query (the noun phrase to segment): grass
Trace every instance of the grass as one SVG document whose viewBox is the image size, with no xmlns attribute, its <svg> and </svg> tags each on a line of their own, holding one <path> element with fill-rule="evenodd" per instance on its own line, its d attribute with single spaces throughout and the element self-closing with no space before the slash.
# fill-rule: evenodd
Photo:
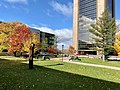
<svg viewBox="0 0 120 90">
<path fill-rule="evenodd" d="M 120 67 L 120 60 L 113 60 L 104 62 L 100 59 L 94 58 L 81 58 L 80 57 L 81 61 L 79 60 L 75 60 L 78 62 L 89 63 L 94 64 L 105 65 L 109 66 Z"/>
<path fill-rule="evenodd" d="M 27 59 L 21 57 L 17 58 L 19 57 L 7 56 L 0 56 L 1 59 L 12 60 L 25 60 Z"/>
<path fill-rule="evenodd" d="M 10 60 L 7 59 L 0 59 L 0 90 L 119 90 L 120 88 L 120 71 L 110 70 L 111 69 L 106 69 L 95 67 L 91 67 L 78 65 L 67 63 L 56 61 L 48 61 L 50 60 L 44 61 L 34 61 L 34 69 L 30 70 L 28 69 L 28 65 L 29 64 L 23 63 L 21 63 L 25 61 L 21 59 L 18 60 L 16 57 L 16 60 L 11 60 L 12 58 L 9 57 Z"/>
</svg>

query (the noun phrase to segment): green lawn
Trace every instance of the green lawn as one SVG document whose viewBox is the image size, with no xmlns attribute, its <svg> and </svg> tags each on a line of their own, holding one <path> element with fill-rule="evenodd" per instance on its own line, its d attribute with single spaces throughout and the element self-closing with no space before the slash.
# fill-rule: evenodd
<svg viewBox="0 0 120 90">
<path fill-rule="evenodd" d="M 75 61 L 79 62 L 88 63 L 94 64 L 105 65 L 109 66 L 120 67 L 120 60 L 115 60 L 107 61 L 105 62 L 100 59 L 94 58 L 80 58 L 81 60 L 82 61 L 78 60 L 74 61 L 77 62 Z"/>
<path fill-rule="evenodd" d="M 11 58 L 9 57 L 10 60 L 4 59 L 0 59 L 0 90 L 120 90 L 120 71 L 117 71 L 108 69 L 104 69 L 95 67 L 91 67 L 78 65 L 67 63 L 56 61 L 34 61 L 34 69 L 29 71 L 27 62 L 21 59 L 12 60 L 12 56 Z"/>
<path fill-rule="evenodd" d="M 27 60 L 24 58 L 19 58 L 21 57 L 17 58 L 19 57 L 7 56 L 0 56 L 1 59 L 14 60 Z"/>
</svg>

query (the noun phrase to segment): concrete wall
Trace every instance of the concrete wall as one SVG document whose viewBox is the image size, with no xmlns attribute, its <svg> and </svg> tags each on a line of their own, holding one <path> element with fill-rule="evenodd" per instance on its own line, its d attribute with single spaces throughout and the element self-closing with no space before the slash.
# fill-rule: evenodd
<svg viewBox="0 0 120 90">
<path fill-rule="evenodd" d="M 101 18 L 101 14 L 104 12 L 105 8 L 105 1 L 107 0 L 97 0 L 97 5 L 96 3 L 97 7 L 96 5 L 97 11 L 97 20 L 100 16 Z"/>
<path fill-rule="evenodd" d="M 73 15 L 73 29 L 72 42 L 72 46 L 76 49 L 74 50 L 78 50 L 78 37 L 79 23 L 79 1 L 81 0 L 74 0 L 74 4 Z"/>
</svg>

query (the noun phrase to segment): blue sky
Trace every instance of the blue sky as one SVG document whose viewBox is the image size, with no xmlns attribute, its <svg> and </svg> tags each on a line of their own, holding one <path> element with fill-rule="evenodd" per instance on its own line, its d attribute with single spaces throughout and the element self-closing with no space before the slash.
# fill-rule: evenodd
<svg viewBox="0 0 120 90">
<path fill-rule="evenodd" d="M 72 6 L 73 0 L 0 0 L 0 21 L 6 21 L 4 22 L 11 21 L 19 21 L 24 23 L 30 26 L 35 27 L 44 31 L 47 31 L 52 33 L 56 33 L 59 37 L 60 42 L 59 45 L 63 44 L 67 45 L 71 44 L 72 30 Z M 120 14 L 119 10 L 120 6 L 120 0 L 115 0 L 116 2 L 116 19 L 119 20 L 120 20 Z"/>
<path fill-rule="evenodd" d="M 120 9 L 119 11 L 120 7 L 120 0 L 114 0 L 117 1 L 115 3 L 116 7 L 115 5 L 116 12 L 115 10 L 116 14 L 116 19 L 120 20 Z"/>
<path fill-rule="evenodd" d="M 50 27 L 54 29 L 69 28 L 71 29 L 72 27 L 72 11 L 71 12 L 70 10 L 69 12 L 70 8 L 72 9 L 72 0 L 1 0 L 0 3 L 0 10 L 1 14 L 0 15 L 0 19 L 6 21 L 20 21 L 29 25 L 32 26 L 38 25 L 39 26 L 46 26 Z M 62 12 L 65 10 L 61 10 L 63 9 L 63 6 L 65 6 L 65 9 L 67 9 L 68 7 L 68 11 L 66 10 L 65 11 L 66 12 Z M 58 8 L 57 10 L 55 6 L 59 7 Z M 62 9 L 60 10 L 59 10 L 60 8 Z M 60 2 L 57 2 L 58 1 Z"/>
</svg>

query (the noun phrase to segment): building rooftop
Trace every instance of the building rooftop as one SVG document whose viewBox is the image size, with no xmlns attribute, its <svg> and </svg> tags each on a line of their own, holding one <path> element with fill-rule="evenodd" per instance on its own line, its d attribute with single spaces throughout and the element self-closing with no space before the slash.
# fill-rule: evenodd
<svg viewBox="0 0 120 90">
<path fill-rule="evenodd" d="M 56 35 L 52 32 L 47 30 L 48 31 L 43 31 L 42 29 L 35 27 L 30 27 L 31 29 L 42 32 L 47 34 Z"/>
</svg>

